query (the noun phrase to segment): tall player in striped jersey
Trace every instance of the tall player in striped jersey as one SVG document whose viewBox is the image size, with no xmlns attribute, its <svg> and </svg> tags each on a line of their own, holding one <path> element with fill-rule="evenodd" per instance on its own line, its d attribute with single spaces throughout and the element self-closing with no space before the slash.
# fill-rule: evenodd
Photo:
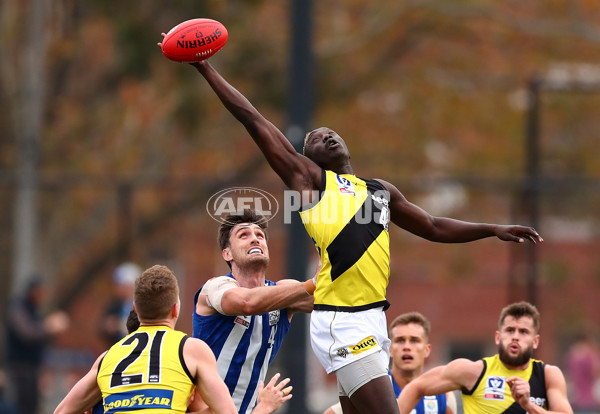
<svg viewBox="0 0 600 414">
<path fill-rule="evenodd" d="M 249 209 L 242 212 L 227 216 L 219 227 L 218 242 L 224 259 L 231 269 L 230 274 L 213 278 L 206 282 L 194 297 L 193 336 L 206 342 L 216 355 L 219 374 L 227 385 L 239 412 L 248 414 L 256 403 L 258 383 L 264 380 L 269 366 L 275 357 L 290 326 L 292 315 L 296 312 L 312 312 L 315 283 L 312 278 L 303 283 L 290 279 L 281 280 L 276 283 L 266 279 L 266 271 L 270 260 L 266 232 L 267 222 L 263 216 Z"/>
<path fill-rule="evenodd" d="M 232 115 L 241 122 L 280 178 L 303 201 L 300 214 L 309 235 L 314 241 L 322 262 L 315 293 L 314 310 L 311 315 L 311 343 L 316 356 L 328 373 L 336 372 L 340 399 L 345 413 L 399 413 L 392 386 L 388 378 L 389 343 L 385 311 L 389 305 L 386 296 L 390 267 L 388 221 L 410 232 L 431 241 L 446 243 L 463 243 L 494 236 L 502 240 L 521 243 L 528 239 L 534 243 L 544 241 L 533 228 L 516 225 L 503 225 L 469 222 L 433 216 L 408 201 L 394 185 L 381 179 L 363 179 L 356 176 L 350 162 L 350 154 L 343 139 L 333 129 L 321 127 L 306 134 L 303 155 L 297 152 L 282 132 L 269 121 L 238 91 L 220 76 L 208 61 L 192 63 Z"/>
<path fill-rule="evenodd" d="M 142 273 L 135 283 L 134 294 L 134 308 L 138 314 L 140 323 L 139 328 L 118 342 L 98 358 L 90 370 L 72 389 L 55 410 L 55 414 L 80 414 L 102 398 L 105 413 L 187 413 L 188 402 L 195 386 L 206 405 L 203 414 L 216 413 L 237 413 L 236 409 L 225 384 L 218 374 L 215 357 L 207 345 L 198 339 L 190 338 L 182 332 L 174 330 L 180 307 L 178 282 L 172 272 L 165 266 L 155 265 Z M 266 386 L 273 392 L 260 394 L 267 398 L 260 401 L 253 413 L 270 413 L 279 408 L 284 401 L 290 398 L 289 387 L 285 388 L 286 380 L 276 385 L 277 377 Z"/>
<path fill-rule="evenodd" d="M 533 351 L 539 346 L 539 313 L 536 307 L 527 302 L 519 302 L 507 306 L 501 312 L 495 337 L 495 342 L 498 347 L 498 354 L 475 361 L 464 359 L 457 359 L 444 366 L 434 368 L 408 384 L 397 399 L 401 414 L 408 414 L 422 396 L 458 390 L 462 392 L 464 414 L 534 414 L 551 413 L 574 414 L 567 398 L 567 387 L 563 373 L 558 367 L 549 365 L 532 358 Z"/>
</svg>

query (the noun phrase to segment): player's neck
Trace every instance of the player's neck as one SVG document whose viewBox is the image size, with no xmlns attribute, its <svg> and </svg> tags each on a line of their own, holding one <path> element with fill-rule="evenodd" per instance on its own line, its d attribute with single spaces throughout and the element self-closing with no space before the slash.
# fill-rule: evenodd
<svg viewBox="0 0 600 414">
<path fill-rule="evenodd" d="M 174 329 L 176 323 L 176 319 L 166 319 L 164 320 L 148 322 L 142 322 L 141 321 L 140 326 L 165 326 Z"/>
<path fill-rule="evenodd" d="M 392 366 L 391 372 L 395 382 L 403 390 L 407 384 L 419 376 L 423 373 L 423 367 L 420 367 L 414 370 L 403 370 L 399 369 L 394 366 Z"/>
<path fill-rule="evenodd" d="M 517 366 L 510 365 L 506 363 L 500 359 L 500 361 L 504 366 L 506 368 L 509 370 L 518 371 L 522 371 L 526 370 L 529 366 L 531 362 L 531 359 L 530 359 L 525 363 L 521 365 Z"/>
<path fill-rule="evenodd" d="M 264 286 L 266 278 L 266 268 L 253 268 L 255 267 L 246 269 L 238 268 L 233 270 L 232 274 L 236 280 L 237 280 L 241 287 L 249 288 L 260 287 Z"/>
</svg>

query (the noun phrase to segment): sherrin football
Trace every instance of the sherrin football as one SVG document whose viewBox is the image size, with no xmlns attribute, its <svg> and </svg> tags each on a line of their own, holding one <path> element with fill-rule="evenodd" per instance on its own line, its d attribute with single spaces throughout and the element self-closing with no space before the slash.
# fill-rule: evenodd
<svg viewBox="0 0 600 414">
<path fill-rule="evenodd" d="M 163 39 L 161 47 L 163 54 L 168 58 L 174 61 L 183 62 L 197 62 L 208 58 L 212 56 L 226 44 L 228 38 L 228 34 L 227 30 L 223 24 L 215 20 L 204 18 L 198 18 L 185 21 L 177 25 L 170 30 Z"/>
</svg>

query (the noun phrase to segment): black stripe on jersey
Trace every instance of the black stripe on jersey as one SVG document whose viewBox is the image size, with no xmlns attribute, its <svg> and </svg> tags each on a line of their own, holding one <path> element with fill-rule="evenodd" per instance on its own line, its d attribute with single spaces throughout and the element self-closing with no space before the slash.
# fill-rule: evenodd
<svg viewBox="0 0 600 414">
<path fill-rule="evenodd" d="M 378 191 L 385 190 L 381 184 L 374 180 L 365 180 L 367 184 L 368 193 L 363 204 L 352 219 L 350 219 L 343 229 L 329 245 L 327 249 L 329 260 L 332 265 L 331 273 L 331 281 L 335 280 L 355 264 L 359 260 L 381 233 L 384 229 L 384 226 L 378 222 L 377 218 L 381 217 L 382 207 L 373 201 L 372 195 L 374 191 Z M 367 218 L 366 213 L 369 213 L 367 223 L 359 223 L 356 217 L 360 217 L 363 222 Z"/>
<path fill-rule="evenodd" d="M 548 409 L 548 402 L 546 386 L 545 379 L 545 364 L 540 361 L 532 361 L 533 367 L 531 377 L 529 381 L 530 385 L 530 396 L 537 400 L 543 400 L 545 403 L 543 408 Z"/>
<path fill-rule="evenodd" d="M 462 393 L 466 395 L 472 395 L 473 393 L 477 388 L 483 378 L 485 373 L 487 369 L 487 361 L 484 359 L 482 359 L 483 364 L 483 368 L 479 377 L 472 388 L 469 390 L 462 389 Z"/>
<path fill-rule="evenodd" d="M 185 335 L 181 340 L 180 342 L 179 349 L 179 357 L 181 365 L 183 369 L 193 383 L 195 384 L 196 382 L 195 378 L 192 376 L 185 362 L 183 352 L 185 342 L 189 339 L 189 335 Z"/>
<path fill-rule="evenodd" d="M 382 307 L 384 311 L 388 309 L 391 304 L 386 300 L 381 301 L 359 306 L 338 306 L 322 304 L 314 304 L 314 310 L 326 311 L 347 312 L 357 312 Z"/>
<path fill-rule="evenodd" d="M 530 398 L 534 404 L 540 404 L 534 400 L 543 400 L 544 402 L 543 408 L 548 409 L 545 382 L 544 362 L 530 360 L 533 365 L 531 375 L 529 379 L 530 389 Z M 502 414 L 526 414 L 526 411 L 517 402 L 513 402 Z"/>
</svg>

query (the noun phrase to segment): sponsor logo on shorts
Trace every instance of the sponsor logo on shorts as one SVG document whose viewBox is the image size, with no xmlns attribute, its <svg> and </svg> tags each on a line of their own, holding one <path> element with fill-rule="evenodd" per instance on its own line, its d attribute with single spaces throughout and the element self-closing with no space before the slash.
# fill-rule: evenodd
<svg viewBox="0 0 600 414">
<path fill-rule="evenodd" d="M 173 390 L 151 389 L 143 389 L 132 391 L 124 392 L 108 395 L 104 400 L 105 413 L 113 413 L 136 410 L 147 409 L 172 409 Z"/>
<path fill-rule="evenodd" d="M 378 346 L 378 344 L 376 340 L 373 336 L 369 336 L 357 344 L 349 347 L 352 354 L 356 355 L 373 348 L 377 346 Z"/>
<path fill-rule="evenodd" d="M 505 401 L 505 376 L 494 376 L 488 375 L 486 381 L 486 385 L 484 391 L 484 399 L 489 400 L 498 400 Z"/>
</svg>

